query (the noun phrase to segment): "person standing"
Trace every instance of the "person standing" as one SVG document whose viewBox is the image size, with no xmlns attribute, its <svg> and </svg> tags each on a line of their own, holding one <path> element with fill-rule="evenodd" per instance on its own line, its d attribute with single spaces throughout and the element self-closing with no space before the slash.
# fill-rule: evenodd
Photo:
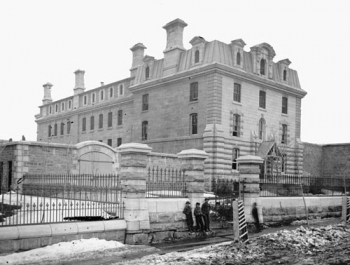
<svg viewBox="0 0 350 265">
<path fill-rule="evenodd" d="M 193 224 L 192 209 L 190 205 L 190 203 L 191 202 L 187 201 L 184 209 L 183 212 L 186 216 L 186 220 L 188 228 L 190 232 L 193 232 Z"/>
<path fill-rule="evenodd" d="M 210 211 L 209 199 L 207 198 L 205 198 L 205 202 L 203 203 L 201 208 L 203 216 L 205 228 L 206 233 L 207 232 L 211 232 L 210 227 L 210 221 L 209 217 Z"/>
<path fill-rule="evenodd" d="M 258 213 L 257 203 L 255 202 L 254 201 L 252 208 L 252 215 L 254 220 L 255 228 L 256 226 L 256 231 L 257 233 L 260 232 L 260 225 Z"/>
<path fill-rule="evenodd" d="M 196 231 L 200 231 L 203 232 L 204 230 L 203 218 L 202 217 L 203 215 L 200 207 L 200 203 L 198 202 L 197 201 L 194 211 L 194 213 L 196 221 Z"/>
</svg>

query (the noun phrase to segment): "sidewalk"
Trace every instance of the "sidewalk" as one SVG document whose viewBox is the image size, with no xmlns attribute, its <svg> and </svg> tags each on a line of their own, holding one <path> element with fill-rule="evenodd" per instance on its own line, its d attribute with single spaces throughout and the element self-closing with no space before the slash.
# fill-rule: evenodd
<svg viewBox="0 0 350 265">
<path fill-rule="evenodd" d="M 228 243 L 234 240 L 233 232 L 228 229 L 217 229 L 215 232 L 215 236 L 201 237 L 190 239 L 182 240 L 174 242 L 164 243 L 159 243 L 150 245 L 160 250 L 160 254 L 164 254 L 175 251 L 179 252 L 183 252 L 202 247 L 209 245 L 224 243 Z M 258 233 L 249 233 L 248 236 L 249 239 L 255 238 L 265 234 L 274 233 L 281 230 L 293 230 L 301 226 L 307 226 L 307 223 L 303 223 L 301 224 L 293 225 L 276 227 L 272 227 L 263 229 Z M 309 220 L 309 226 L 324 226 L 336 224 L 340 223 L 340 218 L 328 218 L 326 219 L 319 219 Z"/>
</svg>

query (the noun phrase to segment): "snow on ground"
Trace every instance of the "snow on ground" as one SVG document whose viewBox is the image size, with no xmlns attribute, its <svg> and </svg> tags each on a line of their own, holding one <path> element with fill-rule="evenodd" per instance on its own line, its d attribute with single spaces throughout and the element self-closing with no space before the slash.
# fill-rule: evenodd
<svg viewBox="0 0 350 265">
<path fill-rule="evenodd" d="M 126 246 L 125 245 L 116 241 L 110 241 L 102 240 L 95 238 L 85 239 L 76 240 L 69 242 L 63 242 L 41 248 L 31 250 L 23 252 L 15 253 L 3 256 L 0 256 L 0 264 L 17 264 L 34 263 L 39 262 L 41 263 L 46 260 L 58 260 L 64 257 L 73 256 L 80 253 L 96 251 L 101 251 L 109 249 L 113 249 L 118 248 Z"/>
</svg>

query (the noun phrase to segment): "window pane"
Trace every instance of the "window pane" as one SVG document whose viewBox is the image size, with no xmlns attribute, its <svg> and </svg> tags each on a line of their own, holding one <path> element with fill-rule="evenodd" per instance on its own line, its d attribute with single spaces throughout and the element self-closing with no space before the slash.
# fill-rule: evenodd
<svg viewBox="0 0 350 265">
<path fill-rule="evenodd" d="M 147 140 L 148 136 L 148 121 L 143 121 L 142 124 L 142 140 Z"/>
<path fill-rule="evenodd" d="M 231 135 L 239 137 L 240 135 L 240 115 L 236 114 L 234 114 L 233 117 L 233 134 Z"/>
<path fill-rule="evenodd" d="M 198 125 L 197 114 L 192 114 L 190 115 L 191 129 L 191 134 L 197 134 Z"/>
<path fill-rule="evenodd" d="M 103 128 L 103 114 L 100 114 L 99 117 L 99 128 Z"/>
<path fill-rule="evenodd" d="M 284 97 L 282 97 L 282 113 L 287 114 L 288 112 L 288 98 Z"/>
<path fill-rule="evenodd" d="M 122 143 L 122 138 L 117 138 L 117 147 L 119 147 Z"/>
<path fill-rule="evenodd" d="M 237 102 L 241 102 L 241 85 L 242 84 L 234 83 L 234 96 L 233 100 Z"/>
<path fill-rule="evenodd" d="M 108 127 L 112 127 L 112 114 L 113 116 L 112 112 L 109 112 L 108 115 Z"/>
<path fill-rule="evenodd" d="M 190 86 L 190 101 L 197 101 L 198 99 L 198 82 L 194 82 L 196 83 L 191 83 Z"/>
<path fill-rule="evenodd" d="M 118 125 L 122 125 L 123 119 L 122 121 L 123 117 L 123 112 L 124 111 L 120 110 L 118 112 Z"/>
<path fill-rule="evenodd" d="M 150 95 L 146 94 L 142 96 L 142 110 L 144 111 L 148 110 L 149 106 L 148 107 L 149 103 L 148 105 L 149 97 L 149 96 Z"/>
<path fill-rule="evenodd" d="M 259 106 L 260 108 L 264 108 L 265 110 L 266 106 L 266 92 L 261 90 L 260 89 L 259 96 Z"/>
<path fill-rule="evenodd" d="M 94 116 L 91 116 L 90 119 L 90 130 L 94 130 Z"/>
</svg>

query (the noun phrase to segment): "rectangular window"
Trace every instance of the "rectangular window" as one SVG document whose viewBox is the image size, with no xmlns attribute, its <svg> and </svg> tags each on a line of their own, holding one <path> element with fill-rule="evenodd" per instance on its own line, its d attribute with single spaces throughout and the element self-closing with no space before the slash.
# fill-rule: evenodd
<svg viewBox="0 0 350 265">
<path fill-rule="evenodd" d="M 149 96 L 148 94 L 144 94 L 142 97 L 142 111 L 145 111 L 149 109 L 149 103 L 148 105 L 149 101 Z"/>
<path fill-rule="evenodd" d="M 236 102 L 241 102 L 241 84 L 235 83 L 234 84 L 234 89 L 233 100 Z"/>
<path fill-rule="evenodd" d="M 91 116 L 90 119 L 90 130 L 94 130 L 94 116 Z"/>
<path fill-rule="evenodd" d="M 71 128 L 71 123 L 74 123 L 69 120 L 67 120 L 67 134 L 70 134 Z"/>
<path fill-rule="evenodd" d="M 48 127 L 48 137 L 51 137 L 52 135 L 52 127 L 50 124 Z"/>
<path fill-rule="evenodd" d="M 231 135 L 238 137 L 240 136 L 240 115 L 236 114 L 234 114 L 233 117 L 233 134 Z"/>
<path fill-rule="evenodd" d="M 282 124 L 282 132 L 281 143 L 283 144 L 287 144 L 287 138 L 288 126 L 286 124 Z"/>
<path fill-rule="evenodd" d="M 197 101 L 198 99 L 198 82 L 193 82 L 195 83 L 191 83 L 190 86 L 190 101 Z"/>
<path fill-rule="evenodd" d="M 147 140 L 148 136 L 148 121 L 143 121 L 142 124 L 142 140 Z"/>
<path fill-rule="evenodd" d="M 103 114 L 99 114 L 99 129 L 103 128 Z"/>
<path fill-rule="evenodd" d="M 111 146 L 112 148 L 112 139 L 108 139 L 107 141 L 107 145 Z"/>
<path fill-rule="evenodd" d="M 82 120 L 82 131 L 85 132 L 86 130 L 86 120 L 85 116 Z"/>
<path fill-rule="evenodd" d="M 112 127 L 112 122 L 113 114 L 114 113 L 110 112 L 108 114 L 108 127 Z"/>
<path fill-rule="evenodd" d="M 54 126 L 54 136 L 57 136 L 58 132 L 58 128 L 56 123 Z"/>
<path fill-rule="evenodd" d="M 64 135 L 64 123 L 61 123 L 60 131 L 60 135 Z"/>
<path fill-rule="evenodd" d="M 288 114 L 288 98 L 286 97 L 282 97 L 282 113 L 284 114 Z"/>
<path fill-rule="evenodd" d="M 266 92 L 261 90 L 259 92 L 259 107 L 265 109 L 266 107 Z"/>
<path fill-rule="evenodd" d="M 198 124 L 198 120 L 197 113 L 192 113 L 194 114 L 190 114 L 190 120 L 191 132 L 189 133 L 193 134 L 197 134 Z"/>
<path fill-rule="evenodd" d="M 238 148 L 234 148 L 232 151 L 232 169 L 234 170 L 238 170 L 238 166 L 237 159 L 239 156 L 239 150 Z"/>
<path fill-rule="evenodd" d="M 117 138 L 117 147 L 119 147 L 122 143 L 122 138 Z"/>
<path fill-rule="evenodd" d="M 118 120 L 117 124 L 118 126 L 122 125 L 123 121 L 123 111 L 122 110 L 118 110 Z"/>
</svg>

